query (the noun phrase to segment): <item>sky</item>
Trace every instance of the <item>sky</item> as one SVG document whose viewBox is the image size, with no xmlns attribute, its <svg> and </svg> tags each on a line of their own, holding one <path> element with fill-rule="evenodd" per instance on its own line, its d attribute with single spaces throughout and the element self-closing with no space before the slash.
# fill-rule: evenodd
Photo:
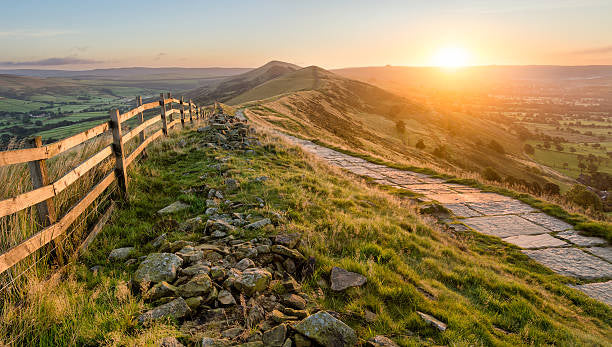
<svg viewBox="0 0 612 347">
<path fill-rule="evenodd" d="M 80 69 L 143 66 L 152 67 L 256 67 L 272 60 L 282 60 L 303 66 L 316 65 L 326 68 L 393 65 L 410 66 L 428 66 L 438 64 L 441 52 L 460 52 L 463 65 L 589 65 L 612 64 L 612 0 L 508 0 L 420 1 L 302 0 L 298 1 L 266 0 L 179 1 L 135 0 L 111 1 L 69 0 L 45 1 L 23 0 L 0 0 L 0 68 Z"/>
</svg>

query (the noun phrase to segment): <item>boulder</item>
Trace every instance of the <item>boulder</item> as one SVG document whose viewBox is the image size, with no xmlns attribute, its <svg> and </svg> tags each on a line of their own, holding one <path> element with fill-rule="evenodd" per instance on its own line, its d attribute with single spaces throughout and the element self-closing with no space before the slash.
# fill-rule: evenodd
<svg viewBox="0 0 612 347">
<path fill-rule="evenodd" d="M 182 297 L 186 298 L 198 296 L 206 296 L 210 291 L 212 287 L 212 281 L 208 275 L 204 274 L 194 276 L 188 283 L 182 285 L 177 288 L 177 293 Z"/>
<path fill-rule="evenodd" d="M 205 265 L 202 263 L 197 263 L 185 268 L 180 270 L 181 274 L 189 276 L 194 276 L 200 274 L 208 274 L 210 271 L 210 267 Z"/>
<path fill-rule="evenodd" d="M 184 345 L 179 342 L 175 337 L 166 337 L 156 342 L 156 346 L 159 347 L 184 347 Z"/>
<path fill-rule="evenodd" d="M 250 268 L 239 274 L 235 279 L 233 283 L 235 288 L 249 296 L 257 292 L 260 292 L 266 289 L 270 280 L 272 277 L 271 273 L 264 269 L 258 268 Z"/>
<path fill-rule="evenodd" d="M 282 324 L 264 332 L 262 338 L 262 340 L 265 346 L 278 347 L 282 346 L 285 340 L 287 333 L 287 326 L 284 324 Z"/>
<path fill-rule="evenodd" d="M 163 215 L 175 213 L 189 208 L 190 206 L 182 202 L 178 201 L 175 202 L 159 210 L 158 213 L 159 214 Z"/>
<path fill-rule="evenodd" d="M 248 258 L 244 258 L 235 265 L 234 267 L 239 270 L 242 271 L 246 270 L 248 268 L 252 268 L 256 266 L 254 262 L 250 259 Z"/>
<path fill-rule="evenodd" d="M 245 225 L 244 228 L 248 230 L 252 230 L 259 229 L 266 225 L 271 224 L 271 220 L 269 218 L 266 218 L 259 220 L 249 224 Z"/>
<path fill-rule="evenodd" d="M 127 259 L 129 255 L 134 249 L 134 247 L 125 247 L 121 248 L 114 249 L 109 253 L 109 257 L 108 257 L 110 261 L 114 261 Z"/>
<path fill-rule="evenodd" d="M 177 270 L 182 264 L 183 260 L 175 254 L 169 253 L 153 253 L 148 255 L 144 261 L 139 266 L 134 276 L 134 279 L 139 282 L 145 281 L 156 282 L 166 281 L 171 282 L 176 278 Z"/>
<path fill-rule="evenodd" d="M 298 251 L 297 250 L 288 248 L 282 245 L 274 245 L 270 247 L 271 252 L 288 257 L 296 259 L 304 259 L 304 256 Z"/>
<path fill-rule="evenodd" d="M 294 329 L 301 334 L 311 339 L 324 346 L 336 347 L 351 346 L 357 345 L 357 337 L 355 331 L 347 325 L 326 312 L 321 311 L 306 318 L 297 324 Z"/>
<path fill-rule="evenodd" d="M 276 235 L 274 241 L 275 244 L 279 244 L 285 246 L 289 248 L 295 248 L 300 239 L 300 234 L 296 233 L 290 233 L 292 234 L 288 234 Z"/>
<path fill-rule="evenodd" d="M 444 331 L 447 329 L 447 325 L 434 317 L 425 313 L 419 311 L 415 311 L 424 321 L 440 330 L 440 331 Z"/>
<path fill-rule="evenodd" d="M 230 340 L 224 339 L 218 339 L 206 337 L 205 336 L 202 340 L 202 347 L 223 347 L 230 346 L 231 344 Z"/>
<path fill-rule="evenodd" d="M 231 293 L 227 290 L 221 290 L 218 295 L 217 299 L 221 305 L 229 306 L 230 305 L 235 305 L 236 303 L 235 299 Z"/>
<path fill-rule="evenodd" d="M 151 321 L 160 319 L 166 317 L 172 317 L 177 319 L 185 316 L 190 312 L 190 308 L 186 303 L 184 299 L 180 297 L 170 302 L 155 308 L 143 314 L 138 318 L 138 322 L 142 324 Z"/>
<path fill-rule="evenodd" d="M 156 284 L 144 295 L 144 299 L 148 301 L 154 301 L 164 297 L 173 296 L 175 295 L 177 288 L 170 284 L 164 281 L 163 281 Z"/>
<path fill-rule="evenodd" d="M 360 286 L 366 283 L 367 280 L 365 276 L 352 272 L 346 270 L 338 267 L 333 267 L 331 273 L 331 289 L 335 291 L 342 291 L 350 287 Z"/>
</svg>

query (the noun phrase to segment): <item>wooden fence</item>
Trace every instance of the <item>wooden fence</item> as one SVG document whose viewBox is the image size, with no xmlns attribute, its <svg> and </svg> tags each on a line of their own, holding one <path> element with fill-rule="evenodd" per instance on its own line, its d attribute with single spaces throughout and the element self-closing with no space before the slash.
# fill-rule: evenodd
<svg viewBox="0 0 612 347">
<path fill-rule="evenodd" d="M 40 136 L 34 139 L 32 148 L 19 149 L 0 152 L 0 167 L 13 164 L 28 163 L 32 183 L 34 190 L 0 201 L 0 218 L 13 214 L 32 206 L 36 205 L 39 222 L 44 228 L 24 241 L 12 247 L 0 255 L 0 274 L 64 233 L 71 225 L 113 182 L 117 181 L 122 196 L 126 197 L 128 184 L 126 169 L 144 150 L 147 146 L 161 136 L 168 136 L 168 131 L 180 123 L 184 128 L 188 111 L 189 122 L 193 124 L 194 120 L 204 118 L 204 110 L 190 101 L 185 103 L 183 99 L 172 98 L 169 92 L 165 98 L 162 92 L 159 101 L 142 104 L 142 97 L 137 97 L 137 107 L 122 114 L 117 110 L 111 110 L 109 121 L 65 139 L 48 145 L 43 145 Z M 105 147 L 54 182 L 49 182 L 45 161 L 109 131 L 112 133 L 112 144 Z M 57 195 L 110 156 L 114 157 L 115 169 L 106 174 L 100 181 L 58 220 L 53 200 Z M 138 115 L 137 126 L 127 132 L 122 132 L 122 123 Z M 123 148 L 126 143 L 138 136 L 140 144 L 128 155 Z M 145 121 L 144 112 L 159 107 L 160 113 Z M 148 136 L 145 130 L 161 121 L 161 128 Z M 178 114 L 181 118 L 174 119 L 173 114 Z M 172 105 L 177 105 L 176 110 Z"/>
</svg>

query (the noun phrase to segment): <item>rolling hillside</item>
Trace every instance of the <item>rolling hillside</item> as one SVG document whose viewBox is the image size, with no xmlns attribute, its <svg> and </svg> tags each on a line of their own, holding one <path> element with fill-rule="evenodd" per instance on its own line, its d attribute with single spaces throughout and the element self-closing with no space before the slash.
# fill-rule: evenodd
<svg viewBox="0 0 612 347">
<path fill-rule="evenodd" d="M 546 182 L 541 171 L 525 161 L 520 142 L 510 126 L 475 116 L 433 112 L 427 105 L 394 94 L 372 85 L 343 77 L 315 66 L 291 72 L 256 86 L 236 96 L 226 99 L 228 104 L 246 108 L 247 115 L 261 124 L 299 136 L 360 153 L 403 164 L 431 168 L 444 172 L 477 175 L 489 167 L 504 175 L 541 183 Z M 419 149 L 414 146 L 421 140 L 426 147 Z M 501 145 L 502 150 L 491 145 L 492 140 Z"/>
</svg>

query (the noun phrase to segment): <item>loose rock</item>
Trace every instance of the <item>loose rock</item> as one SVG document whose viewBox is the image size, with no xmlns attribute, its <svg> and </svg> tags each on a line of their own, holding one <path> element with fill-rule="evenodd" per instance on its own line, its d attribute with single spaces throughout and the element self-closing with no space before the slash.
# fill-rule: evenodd
<svg viewBox="0 0 612 347">
<path fill-rule="evenodd" d="M 366 277 L 354 272 L 350 272 L 341 268 L 337 267 L 333 267 L 331 273 L 331 289 L 335 291 L 341 291 L 346 289 L 350 287 L 360 286 L 366 283 L 367 280 Z"/>
<path fill-rule="evenodd" d="M 142 324 L 153 320 L 157 320 L 165 317 L 182 318 L 190 312 L 190 308 L 186 303 L 184 299 L 180 297 L 168 303 L 155 308 L 143 314 L 138 318 L 138 322 Z"/>
<path fill-rule="evenodd" d="M 295 326 L 295 330 L 301 334 L 311 339 L 324 346 L 336 346 L 340 347 L 345 346 L 355 346 L 357 343 L 357 337 L 355 331 L 343 322 L 335 318 L 327 312 L 321 311 L 304 319 L 300 323 Z"/>
<path fill-rule="evenodd" d="M 181 258 L 171 253 L 153 253 L 148 255 L 146 259 L 140 264 L 135 274 L 134 279 L 139 282 L 145 281 L 156 282 L 166 281 L 171 283 L 176 277 L 177 269 L 182 265 L 183 261 Z"/>
</svg>

